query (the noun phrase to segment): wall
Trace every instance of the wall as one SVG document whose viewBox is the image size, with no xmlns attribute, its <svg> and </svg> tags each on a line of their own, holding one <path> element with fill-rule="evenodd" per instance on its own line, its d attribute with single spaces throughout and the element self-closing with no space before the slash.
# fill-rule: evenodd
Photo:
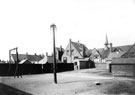
<svg viewBox="0 0 135 95">
<path fill-rule="evenodd" d="M 100 63 L 95 63 L 95 67 L 101 69 L 106 69 L 106 63 L 98 64 Z"/>
<path fill-rule="evenodd" d="M 111 63 L 110 66 L 110 71 L 113 75 L 120 76 L 135 76 L 135 64 L 126 64 L 118 63 L 120 64 L 116 63 L 118 64 Z"/>
</svg>

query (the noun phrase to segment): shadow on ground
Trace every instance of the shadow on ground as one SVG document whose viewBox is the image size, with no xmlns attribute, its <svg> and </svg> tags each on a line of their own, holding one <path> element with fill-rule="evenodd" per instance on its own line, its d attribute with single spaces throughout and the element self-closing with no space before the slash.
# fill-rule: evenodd
<svg viewBox="0 0 135 95">
<path fill-rule="evenodd" d="M 0 95 L 32 95 L 32 94 L 27 93 L 23 91 L 16 89 L 7 85 L 0 83 Z"/>
</svg>

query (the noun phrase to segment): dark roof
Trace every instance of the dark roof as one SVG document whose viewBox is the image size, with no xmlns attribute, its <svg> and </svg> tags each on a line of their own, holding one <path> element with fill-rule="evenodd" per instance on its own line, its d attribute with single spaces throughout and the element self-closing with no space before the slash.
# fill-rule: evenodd
<svg viewBox="0 0 135 95">
<path fill-rule="evenodd" d="M 18 54 L 18 57 L 20 61 L 28 58 L 27 57 L 27 56 L 23 54 Z M 17 55 L 16 54 L 12 54 L 12 57 L 14 61 L 17 61 Z"/>
<path fill-rule="evenodd" d="M 79 53 L 80 53 L 84 50 L 85 51 L 87 51 L 88 49 L 84 44 L 76 42 L 71 42 L 74 47 L 76 48 Z M 87 52 L 85 52 L 85 53 L 86 53 Z"/>
<path fill-rule="evenodd" d="M 114 58 L 119 58 L 126 52 L 110 52 L 108 56 L 107 60 L 112 60 Z"/>
<path fill-rule="evenodd" d="M 133 58 L 134 57 L 135 59 L 135 45 L 134 43 L 131 47 L 131 49 L 130 47 L 126 53 L 122 55 L 122 58 Z"/>
<path fill-rule="evenodd" d="M 108 56 L 110 52 L 110 50 L 109 49 L 105 50 L 104 48 L 102 49 L 100 49 L 98 50 L 100 54 L 101 58 L 103 58 L 103 59 L 108 57 Z"/>
<path fill-rule="evenodd" d="M 110 55 L 110 49 L 109 47 L 106 51 L 104 48 L 94 49 L 93 48 L 94 52 L 96 52 L 94 51 L 98 52 L 101 57 L 101 58 L 105 59 L 103 58 L 108 58 L 108 56 L 110 60 L 111 59 L 114 57 L 112 56 L 116 57 L 123 56 L 121 54 L 123 54 L 129 50 L 132 46 L 133 45 L 127 45 L 123 46 L 116 46 L 112 48 L 112 51 Z M 116 53 L 118 50 L 120 54 L 117 54 Z M 93 52 L 92 51 L 92 53 L 93 53 Z"/>
<path fill-rule="evenodd" d="M 42 56 L 38 55 L 32 55 L 22 54 L 18 54 L 19 61 L 26 59 L 30 61 L 38 61 L 42 59 Z M 16 61 L 17 61 L 17 57 L 16 54 L 12 54 L 13 60 Z"/>
<path fill-rule="evenodd" d="M 95 57 L 100 56 L 101 57 L 100 53 L 95 47 L 91 52 L 91 57 Z"/>
<path fill-rule="evenodd" d="M 118 49 L 124 52 L 129 50 L 130 49 L 132 45 L 126 45 L 122 46 L 117 46 L 113 47 L 113 50 L 111 51 L 116 51 L 114 50 Z"/>
<path fill-rule="evenodd" d="M 89 57 L 92 55 L 92 50 L 86 50 L 86 54 L 88 58 Z"/>
<path fill-rule="evenodd" d="M 110 52 L 109 48 L 108 50 L 103 49 L 105 48 L 96 49 L 94 48 L 92 52 L 91 58 L 92 57 L 94 57 L 99 56 L 103 59 L 107 58 Z"/>
</svg>

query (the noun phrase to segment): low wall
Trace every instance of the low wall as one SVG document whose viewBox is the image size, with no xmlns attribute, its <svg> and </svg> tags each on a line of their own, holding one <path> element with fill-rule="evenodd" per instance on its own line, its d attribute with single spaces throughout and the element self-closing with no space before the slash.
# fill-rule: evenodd
<svg viewBox="0 0 135 95">
<path fill-rule="evenodd" d="M 135 76 L 135 64 L 130 64 L 116 63 L 118 64 L 114 63 L 111 63 L 110 66 L 110 71 L 113 75 L 118 76 L 131 76 L 129 77 L 134 76 Z"/>
</svg>

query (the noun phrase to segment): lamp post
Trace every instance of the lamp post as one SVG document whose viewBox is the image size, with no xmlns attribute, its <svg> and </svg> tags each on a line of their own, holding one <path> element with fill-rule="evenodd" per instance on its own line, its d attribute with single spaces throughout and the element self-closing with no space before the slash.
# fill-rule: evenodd
<svg viewBox="0 0 135 95">
<path fill-rule="evenodd" d="M 49 27 L 52 28 L 53 32 L 53 57 L 54 61 L 53 66 L 54 80 L 54 81 L 57 85 L 57 80 L 56 67 L 56 56 L 55 52 L 56 54 L 55 49 L 55 34 L 56 26 L 57 25 L 53 24 Z"/>
</svg>

